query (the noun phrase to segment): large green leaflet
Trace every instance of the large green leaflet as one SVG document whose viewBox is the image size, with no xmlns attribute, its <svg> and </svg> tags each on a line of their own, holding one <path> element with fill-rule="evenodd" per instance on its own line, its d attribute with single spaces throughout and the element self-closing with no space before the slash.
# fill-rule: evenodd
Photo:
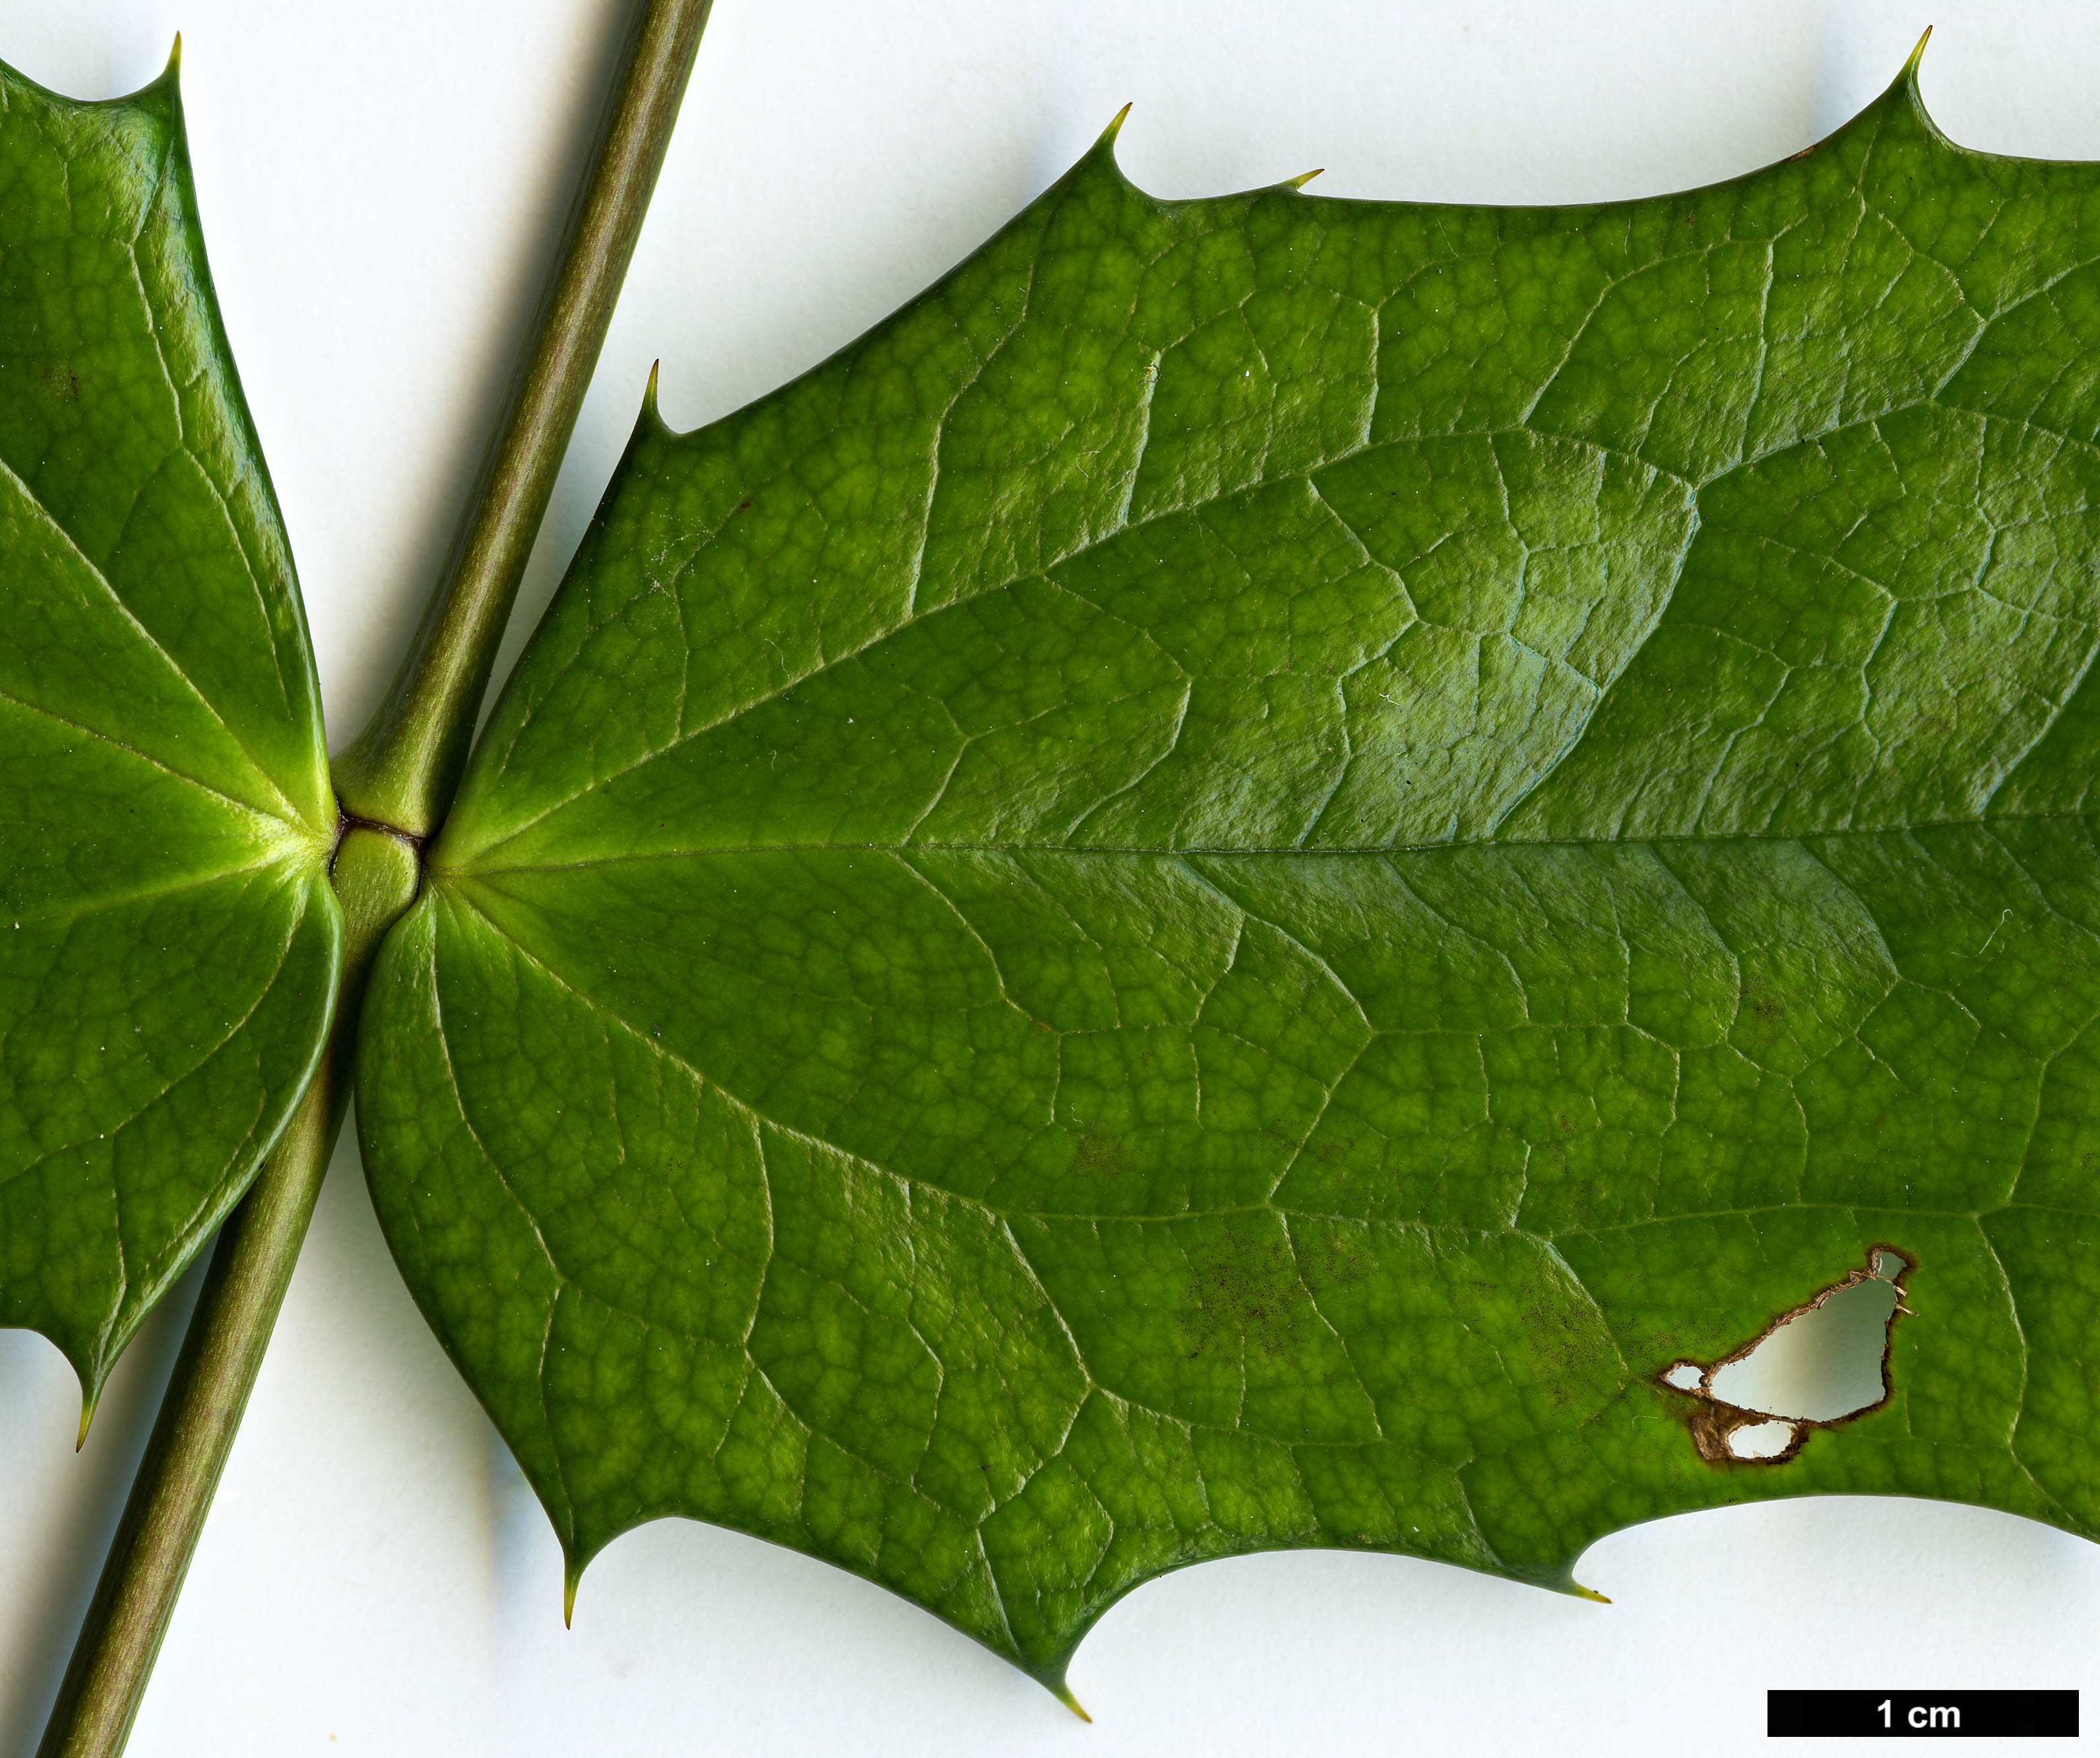
<svg viewBox="0 0 2100 1758">
<path fill-rule="evenodd" d="M 1287 188 L 1181 204 L 1146 197 L 1100 148 L 946 281 L 805 379 L 682 438 L 647 413 L 558 599 L 495 712 L 415 908 L 384 951 L 361 1036 L 360 1126 L 382 1222 L 417 1297 L 545 1501 L 576 1574 L 613 1535 L 658 1515 L 696 1515 L 814 1552 L 897 1589 L 1056 1686 L 1082 1633 L 1133 1584 L 1196 1559 L 1286 1544 L 1388 1548 L 1557 1585 L 1597 1535 L 1667 1512 L 1806 1491 L 1948 1496 L 2100 1531 L 2090 1336 L 2100 1301 L 2100 892 L 2087 799 L 2100 733 L 2100 171 L 1963 152 L 1933 129 L 1912 75 L 1814 153 L 1690 197 L 1559 211 L 1318 201 Z M 1912 1260 L 1886 1404 L 1772 1465 L 1705 1463 L 1665 1367 L 1720 1357 L 1881 1243 Z"/>
<path fill-rule="evenodd" d="M 87 1408 L 137 1323 L 237 1199 L 309 1080 L 330 1018 L 339 962 L 340 915 L 325 877 L 335 828 L 313 665 L 287 546 L 210 288 L 172 67 L 152 87 L 111 104 L 71 103 L 0 67 L 0 1321 L 50 1336 L 80 1373 Z"/>
</svg>

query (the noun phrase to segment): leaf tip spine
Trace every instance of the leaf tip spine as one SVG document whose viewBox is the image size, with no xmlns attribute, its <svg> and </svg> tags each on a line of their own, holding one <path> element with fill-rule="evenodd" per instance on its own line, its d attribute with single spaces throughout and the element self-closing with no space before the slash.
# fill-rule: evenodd
<svg viewBox="0 0 2100 1758">
<path fill-rule="evenodd" d="M 1919 68 L 1934 30 L 1930 25 L 1924 31 L 1883 100 L 1907 103 L 1931 139 L 1943 146 L 1961 150 L 1945 134 L 1931 115 L 1923 97 L 1919 82 Z"/>
<path fill-rule="evenodd" d="M 1286 179 L 1286 185 L 1293 190 L 1302 191 L 1309 182 L 1324 174 L 1324 167 L 1316 169 L 1299 175 Z"/>
<path fill-rule="evenodd" d="M 565 1629 L 572 1629 L 574 1608 L 581 1573 L 580 1569 L 572 1564 L 564 1568 L 563 1618 Z"/>
<path fill-rule="evenodd" d="M 84 1389 L 80 1420 L 76 1442 L 76 1454 L 83 1451 L 97 1405 L 96 1397 Z"/>
<path fill-rule="evenodd" d="M 182 34 L 178 31 L 174 34 L 170 52 L 161 72 L 137 91 L 112 101 L 120 104 L 136 104 L 144 100 L 170 99 L 179 104 L 182 46 Z"/>
<path fill-rule="evenodd" d="M 1577 1582 L 1570 1582 L 1573 1595 L 1596 1603 L 1608 1605 L 1613 1603 L 1608 1597 L 1588 1588 Z"/>
<path fill-rule="evenodd" d="M 1093 1719 L 1072 1693 L 1068 1686 L 1061 1681 L 1052 1688 L 1058 1699 L 1083 1722 L 1091 1725 Z"/>
<path fill-rule="evenodd" d="M 660 404 L 660 372 L 661 363 L 660 360 L 652 363 L 633 436 L 634 441 L 639 442 L 645 434 L 657 439 L 675 439 L 678 436 L 661 416 Z"/>
<path fill-rule="evenodd" d="M 1096 141 L 1096 148 L 1112 148 L 1133 106 L 1132 102 L 1127 102 L 1118 112 Z"/>
<path fill-rule="evenodd" d="M 100 101 L 113 107 L 142 107 L 172 112 L 178 128 L 180 125 L 180 78 L 182 59 L 182 38 L 179 31 L 174 33 L 170 52 L 161 70 L 139 88 L 122 95 Z"/>
</svg>

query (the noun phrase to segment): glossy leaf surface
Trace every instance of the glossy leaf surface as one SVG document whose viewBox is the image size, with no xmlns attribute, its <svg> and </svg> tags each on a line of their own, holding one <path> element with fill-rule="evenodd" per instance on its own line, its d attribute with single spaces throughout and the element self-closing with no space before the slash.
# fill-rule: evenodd
<svg viewBox="0 0 2100 1758">
<path fill-rule="evenodd" d="M 49 1335 L 79 1371 L 89 1403 L 137 1323 L 236 1199 L 308 1080 L 329 1020 L 339 955 L 339 915 L 324 875 L 334 825 L 313 664 L 285 535 L 218 319 L 205 261 L 173 71 L 135 96 L 101 104 L 63 100 L 0 66 L 0 1321 Z"/>
<path fill-rule="evenodd" d="M 1598 1534 L 1672 1511 L 1809 1490 L 1947 1496 L 2100 1528 L 2091 1380 L 2100 908 L 2087 799 L 2099 727 L 2099 173 L 1965 152 L 1931 128 L 1911 77 L 1812 155 L 1690 197 L 1562 211 L 1325 202 L 1290 191 L 1162 204 L 1123 180 L 1105 144 L 948 280 L 805 379 L 683 438 L 646 416 L 558 599 L 492 718 L 417 907 L 383 952 L 362 1031 L 360 1113 L 374 1199 L 411 1287 L 547 1504 L 576 1571 L 613 1535 L 660 1514 L 699 1516 L 810 1550 L 902 1592 L 1057 1686 L 1079 1637 L 1122 1592 L 1189 1561 L 1283 1544 L 1389 1548 L 1558 1586 Z M 1910 1261 L 1885 1403 L 1771 1464 L 1709 1464 L 1668 1364 L 1717 1359 L 1862 1263 L 1879 1241 Z"/>
</svg>

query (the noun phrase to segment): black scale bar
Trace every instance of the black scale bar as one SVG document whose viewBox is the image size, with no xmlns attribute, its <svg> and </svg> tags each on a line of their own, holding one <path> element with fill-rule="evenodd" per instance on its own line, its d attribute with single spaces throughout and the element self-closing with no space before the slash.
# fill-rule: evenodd
<svg viewBox="0 0 2100 1758">
<path fill-rule="evenodd" d="M 2077 1690 L 1771 1690 L 1767 1691 L 1767 1736 L 1775 1738 L 1859 1737 L 1914 1738 L 2044 1737 L 2076 1738 L 2080 1731 Z"/>
</svg>

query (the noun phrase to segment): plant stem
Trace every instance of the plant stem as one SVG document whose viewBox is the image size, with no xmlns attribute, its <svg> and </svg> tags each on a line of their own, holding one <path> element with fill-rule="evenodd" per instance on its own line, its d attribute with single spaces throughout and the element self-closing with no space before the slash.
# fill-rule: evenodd
<svg viewBox="0 0 2100 1758">
<path fill-rule="evenodd" d="M 222 1234 L 173 1376 L 39 1750 L 39 1758 L 117 1758 L 124 1747 L 291 1278 L 351 1093 L 356 1023 L 364 980 L 386 930 L 412 905 L 420 881 L 421 845 L 450 806 L 501 635 L 611 319 L 692 68 L 712 0 L 639 0 L 592 153 L 500 425 L 412 647 L 373 720 L 333 766 L 338 798 L 347 815 L 330 873 L 346 921 L 343 966 L 332 1033 L 310 1089 Z"/>
<path fill-rule="evenodd" d="M 638 12 L 625 66 L 603 121 L 594 171 L 580 193 L 523 360 L 430 604 L 386 697 L 368 727 L 333 765 L 339 798 L 352 815 L 421 837 L 435 831 L 456 789 L 503 631 L 607 329 L 693 62 L 712 0 L 651 0 Z"/>
<path fill-rule="evenodd" d="M 39 1758 L 96 1758 L 122 1751 L 256 1374 L 320 1190 L 334 1133 L 328 1072 L 317 1075 L 306 1099 L 221 1237 L 164 1401 L 39 1750 Z"/>
</svg>

